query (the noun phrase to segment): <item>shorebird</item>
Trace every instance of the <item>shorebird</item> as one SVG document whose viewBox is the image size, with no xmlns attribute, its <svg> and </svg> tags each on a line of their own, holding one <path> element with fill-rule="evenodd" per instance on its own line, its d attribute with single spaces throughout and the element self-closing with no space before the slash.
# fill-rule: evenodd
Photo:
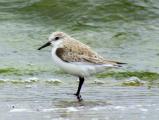
<svg viewBox="0 0 159 120">
<path fill-rule="evenodd" d="M 74 95 L 76 95 L 77 99 L 80 101 L 82 101 L 82 96 L 81 98 L 80 92 L 86 76 L 88 76 L 99 73 L 104 71 L 108 68 L 119 67 L 121 67 L 122 64 L 126 64 L 124 63 L 123 63 L 115 61 L 107 60 L 95 52 L 88 46 L 84 44 L 70 36 L 63 32 L 54 32 L 49 36 L 48 40 L 49 41 L 37 49 L 40 50 L 45 47 L 50 46 L 52 46 L 52 56 L 54 64 L 56 65 L 64 71 L 72 75 L 79 77 L 79 83 L 77 91 Z"/>
</svg>

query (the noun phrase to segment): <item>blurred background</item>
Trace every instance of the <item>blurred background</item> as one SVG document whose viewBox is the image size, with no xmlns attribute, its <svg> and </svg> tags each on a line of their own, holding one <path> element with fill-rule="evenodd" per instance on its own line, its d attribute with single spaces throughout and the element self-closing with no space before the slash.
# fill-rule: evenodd
<svg viewBox="0 0 159 120">
<path fill-rule="evenodd" d="M 39 74 L 44 71 L 54 70 L 55 69 L 52 64 L 50 54 L 51 48 L 48 48 L 43 51 L 37 51 L 37 48 L 48 40 L 49 34 L 56 31 L 62 31 L 67 33 L 84 43 L 89 45 L 95 50 L 107 58 L 117 60 L 124 62 L 127 62 L 129 67 L 128 70 L 159 72 L 159 41 L 158 35 L 159 33 L 159 2 L 156 0 L 117 0 L 79 0 L 81 1 L 71 0 L 64 1 L 62 0 L 0 0 L 0 43 L 0 50 L 1 62 L 0 67 L 3 69 L 8 68 L 17 69 L 23 71 L 29 69 L 38 69 Z"/>
<path fill-rule="evenodd" d="M 140 120 L 158 119 L 157 113 L 159 112 L 159 105 L 157 101 L 158 97 L 159 75 L 159 0 L 0 0 L 0 83 L 1 95 L 0 93 L 1 103 L 1 107 L 8 111 L 10 110 L 10 106 L 15 105 L 19 106 L 24 111 L 24 106 L 29 109 L 33 107 L 40 109 L 38 104 L 42 104 L 42 108 L 53 106 L 58 106 L 62 104 L 64 108 L 72 107 L 72 101 L 69 103 L 65 102 L 75 97 L 71 95 L 65 95 L 65 93 L 72 93 L 76 86 L 77 83 L 74 77 L 65 74 L 53 65 L 51 55 L 51 46 L 38 52 L 37 48 L 47 41 L 50 33 L 57 31 L 63 31 L 75 38 L 88 45 L 93 49 L 106 58 L 128 63 L 123 69 L 113 70 L 90 78 L 84 90 L 88 106 L 81 108 L 77 105 L 73 110 L 81 111 L 81 115 L 85 115 L 83 119 L 97 118 L 114 119 L 118 118 L 118 120 L 124 118 L 136 120 L 141 114 Z M 97 103 L 102 103 L 102 106 L 106 105 L 105 100 L 106 99 L 113 101 L 115 105 L 99 109 L 96 116 L 91 116 L 95 113 L 90 110 L 92 109 L 97 109 L 92 107 L 100 105 Z M 79 115 L 76 113 L 62 116 L 69 109 L 67 109 L 59 113 L 58 109 L 55 118 L 63 119 L 70 118 L 74 119 Z M 59 101 L 63 99 L 67 100 L 64 102 L 59 102 L 58 105 L 52 104 L 52 101 Z M 7 119 L 11 119 L 13 117 L 22 118 L 16 114 L 11 114 Z M 53 114 L 48 109 L 48 119 L 53 118 Z M 39 82 L 43 81 L 47 79 L 47 86 L 39 84 Z M 142 108 L 142 102 L 145 105 L 149 105 L 150 108 Z M 29 118 L 38 118 L 38 112 Z M 0 110 L 5 119 L 4 111 Z M 24 102 L 17 103 L 17 99 Z M 116 102 L 120 96 L 121 101 Z M 117 107 L 115 103 L 122 105 Z M 88 116 L 86 115 L 85 111 L 88 111 Z M 131 93 L 134 90 L 137 94 Z M 98 95 L 92 94 L 100 92 Z M 93 85 L 94 90 L 90 89 Z M 99 86 L 98 87 L 98 83 L 103 85 Z M 120 113 L 123 109 L 124 113 Z M 27 115 L 23 112 L 23 116 Z M 127 109 L 127 106 L 132 107 Z M 110 113 L 110 110 L 115 111 Z M 61 85 L 58 85 L 53 83 L 57 83 Z M 37 103 L 34 101 L 41 101 Z M 51 103 L 45 102 L 43 101 L 48 101 Z M 131 94 L 133 97 L 128 96 Z M 103 104 L 101 101 L 104 99 Z M 11 111 L 14 113 L 16 110 Z M 93 104 L 91 100 L 94 100 Z M 123 97 L 123 92 L 125 93 Z"/>
</svg>

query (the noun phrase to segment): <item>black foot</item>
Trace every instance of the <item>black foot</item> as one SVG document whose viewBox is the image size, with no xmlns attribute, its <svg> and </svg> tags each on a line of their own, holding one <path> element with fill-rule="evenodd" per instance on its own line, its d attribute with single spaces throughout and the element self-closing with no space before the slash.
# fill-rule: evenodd
<svg viewBox="0 0 159 120">
<path fill-rule="evenodd" d="M 79 94 L 75 94 L 77 93 L 73 94 L 76 96 L 79 102 L 83 101 L 82 96 Z"/>
</svg>

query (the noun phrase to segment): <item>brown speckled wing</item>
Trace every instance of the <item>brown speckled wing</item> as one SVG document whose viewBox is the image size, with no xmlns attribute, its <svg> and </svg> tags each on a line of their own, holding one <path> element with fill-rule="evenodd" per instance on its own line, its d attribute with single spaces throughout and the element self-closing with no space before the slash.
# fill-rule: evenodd
<svg viewBox="0 0 159 120">
<path fill-rule="evenodd" d="M 93 53 L 90 55 L 85 53 L 84 55 L 82 51 L 79 53 L 79 51 L 73 51 L 69 49 L 65 48 L 58 48 L 56 51 L 56 55 L 62 60 L 66 62 L 82 62 L 92 64 L 112 64 L 112 62 L 109 62 L 105 60 L 101 57 L 97 55 L 94 53 Z"/>
<path fill-rule="evenodd" d="M 92 64 L 109 64 L 116 65 L 120 62 L 106 60 L 102 57 L 97 54 L 97 53 L 93 51 L 86 45 L 78 41 L 71 40 L 71 41 L 68 42 L 68 41 L 64 43 L 64 44 L 63 48 L 58 48 L 56 51 L 56 55 L 61 59 L 66 62 L 82 62 Z"/>
</svg>

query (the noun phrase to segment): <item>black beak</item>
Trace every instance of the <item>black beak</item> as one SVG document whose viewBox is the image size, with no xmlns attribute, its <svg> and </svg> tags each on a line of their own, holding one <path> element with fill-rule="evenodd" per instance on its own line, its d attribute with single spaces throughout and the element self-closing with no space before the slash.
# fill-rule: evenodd
<svg viewBox="0 0 159 120">
<path fill-rule="evenodd" d="M 51 45 L 51 44 L 52 43 L 48 42 L 46 43 L 42 46 L 38 48 L 38 50 L 42 50 L 41 49 Z"/>
</svg>

